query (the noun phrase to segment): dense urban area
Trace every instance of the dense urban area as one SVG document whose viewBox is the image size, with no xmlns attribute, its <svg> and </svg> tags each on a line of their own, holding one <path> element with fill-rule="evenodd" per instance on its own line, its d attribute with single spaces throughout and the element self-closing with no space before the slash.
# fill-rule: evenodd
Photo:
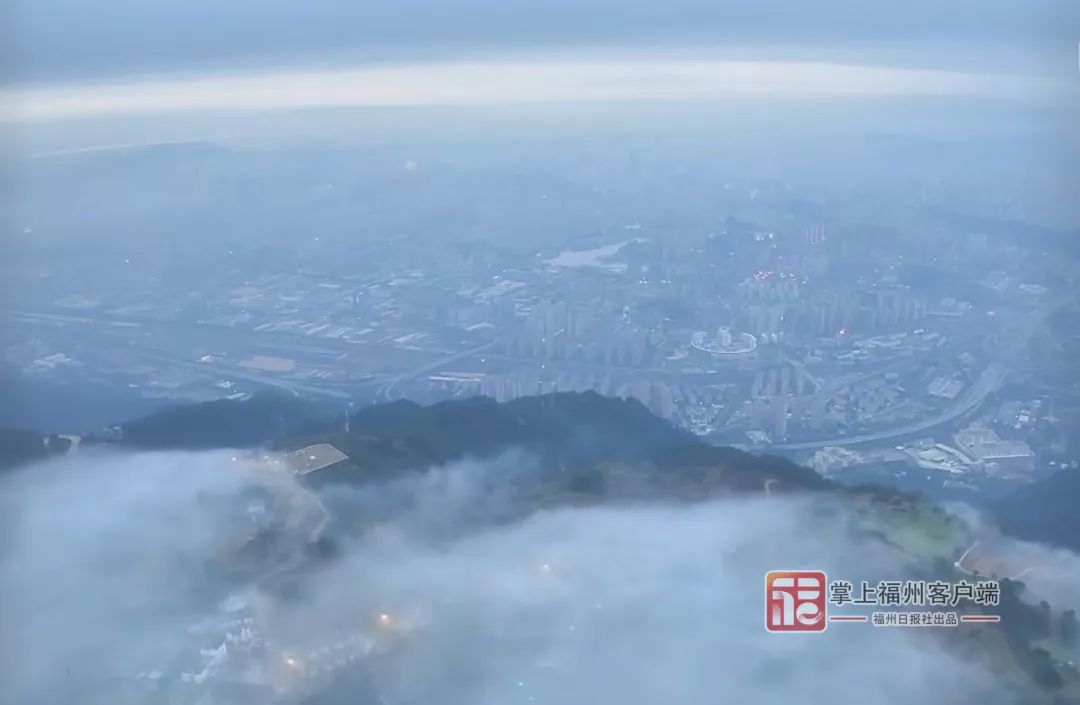
<svg viewBox="0 0 1080 705">
<path fill-rule="evenodd" d="M 276 388 L 348 409 L 401 397 L 421 401 L 484 395 L 502 401 L 551 391 L 590 391 L 638 399 L 653 412 L 713 442 L 793 455 L 828 475 L 859 467 L 920 469 L 933 486 L 961 488 L 984 481 L 1026 480 L 1080 460 L 1066 442 L 1062 424 L 1075 416 L 1076 385 L 1063 377 L 1069 357 L 1061 323 L 1073 314 L 1077 266 L 1044 231 L 1012 221 L 966 219 L 942 208 L 949 194 L 931 182 L 904 196 L 911 201 L 876 225 L 864 216 L 850 222 L 819 207 L 791 205 L 790 186 L 765 180 L 735 187 L 716 184 L 736 213 L 689 225 L 676 214 L 650 215 L 651 222 L 619 220 L 599 193 L 594 232 L 551 239 L 568 246 L 502 247 L 465 238 L 361 240 L 343 256 L 340 240 L 323 248 L 318 234 L 304 234 L 302 243 L 266 244 L 224 237 L 215 247 L 213 267 L 178 250 L 152 254 L 133 247 L 89 255 L 106 269 L 89 277 L 64 256 L 30 271 L 8 271 L 13 290 L 4 360 L 21 376 L 75 387 L 100 384 L 161 401 L 239 398 L 260 389 Z M 328 182 L 315 188 L 336 207 L 351 201 Z M 410 159 L 396 166 L 402 178 L 423 178 L 423 167 Z M 245 199 L 260 188 L 241 180 L 233 185 Z M 529 196 L 542 203 L 561 196 L 539 188 Z"/>
</svg>

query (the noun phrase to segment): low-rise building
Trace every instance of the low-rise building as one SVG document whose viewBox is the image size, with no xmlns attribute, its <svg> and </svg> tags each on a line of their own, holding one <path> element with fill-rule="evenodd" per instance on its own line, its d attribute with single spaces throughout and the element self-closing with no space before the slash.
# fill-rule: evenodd
<svg viewBox="0 0 1080 705">
<path fill-rule="evenodd" d="M 1034 453 L 1028 444 L 1021 441 L 1003 440 L 992 429 L 979 427 L 970 427 L 957 433 L 954 437 L 959 448 L 967 455 L 982 465 L 983 469 L 989 473 L 1008 476 L 1030 474 L 1034 469 Z"/>
</svg>

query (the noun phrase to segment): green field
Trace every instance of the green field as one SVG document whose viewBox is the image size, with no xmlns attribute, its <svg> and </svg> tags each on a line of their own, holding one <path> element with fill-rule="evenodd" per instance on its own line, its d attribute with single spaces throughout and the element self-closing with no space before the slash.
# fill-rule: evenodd
<svg viewBox="0 0 1080 705">
<path fill-rule="evenodd" d="M 957 520 L 930 505 L 917 505 L 905 511 L 874 511 L 863 516 L 863 528 L 881 533 L 888 541 L 912 556 L 928 560 L 936 558 L 952 559 L 968 542 L 964 526 Z"/>
</svg>

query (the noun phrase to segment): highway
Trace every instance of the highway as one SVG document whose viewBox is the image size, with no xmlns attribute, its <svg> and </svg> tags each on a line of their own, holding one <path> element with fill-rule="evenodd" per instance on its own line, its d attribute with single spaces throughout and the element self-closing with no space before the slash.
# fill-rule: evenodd
<svg viewBox="0 0 1080 705">
<path fill-rule="evenodd" d="M 909 424 L 880 431 L 829 439 L 800 443 L 773 445 L 770 449 L 783 450 L 798 450 L 817 449 L 830 446 L 848 446 L 887 440 L 925 431 L 963 416 L 978 407 L 1004 380 L 1005 371 L 999 364 L 995 363 L 989 366 L 956 405 L 947 411 Z"/>
<path fill-rule="evenodd" d="M 400 383 L 428 373 L 437 371 L 449 364 L 466 359 L 491 349 L 497 345 L 500 340 L 495 340 L 465 351 L 454 354 L 450 356 L 422 366 L 396 376 L 385 383 L 377 392 L 377 398 L 388 400 L 393 400 L 393 388 Z"/>
<path fill-rule="evenodd" d="M 105 316 L 95 318 L 34 311 L 11 310 L 6 313 L 22 323 L 85 326 L 107 334 L 122 333 L 122 348 L 131 353 L 133 339 L 143 343 L 143 339 L 134 337 L 131 331 L 136 330 L 142 334 L 151 333 L 151 341 L 194 341 L 229 349 L 254 349 L 260 352 L 302 359 L 309 355 L 340 358 L 343 354 L 362 359 L 402 359 L 402 355 L 438 356 L 435 361 L 396 375 L 376 374 L 369 379 L 344 382 L 327 382 L 299 380 L 289 376 L 269 374 L 220 362 L 197 362 L 171 350 L 174 346 L 166 345 L 163 349 L 144 344 L 139 346 L 138 353 L 144 360 L 204 375 L 240 379 L 278 388 L 296 395 L 305 394 L 345 401 L 353 398 L 357 390 L 380 385 L 382 397 L 389 398 L 389 391 L 397 382 L 407 380 L 494 347 L 495 341 L 461 352 L 439 348 L 401 350 L 389 344 L 373 342 L 357 343 L 332 339 L 314 339 L 301 334 L 264 332 L 231 328 L 207 323 L 162 321 L 142 318 Z"/>
<path fill-rule="evenodd" d="M 776 450 L 807 450 L 833 446 L 849 446 L 888 440 L 926 431 L 959 418 L 978 408 L 988 396 L 1000 386 L 1006 375 L 1006 365 L 1022 353 L 1037 330 L 1043 326 L 1050 315 L 1062 302 L 1048 302 L 1041 305 L 1029 315 L 1024 317 L 1016 331 L 1009 331 L 1010 335 L 1000 334 L 991 338 L 998 340 L 1007 339 L 1010 343 L 996 349 L 997 360 L 989 365 L 977 380 L 951 409 L 942 413 L 898 427 L 868 433 L 823 440 L 770 446 Z"/>
</svg>

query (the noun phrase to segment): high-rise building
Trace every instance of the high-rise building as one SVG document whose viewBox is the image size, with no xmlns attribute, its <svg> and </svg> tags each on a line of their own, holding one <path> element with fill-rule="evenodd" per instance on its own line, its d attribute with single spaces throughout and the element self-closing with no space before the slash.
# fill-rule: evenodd
<svg viewBox="0 0 1080 705">
<path fill-rule="evenodd" d="M 825 242 L 825 226 L 823 225 L 810 226 L 804 233 L 804 238 L 807 244 L 813 246 L 818 246 Z"/>
<path fill-rule="evenodd" d="M 810 406 L 810 425 L 813 430 L 819 430 L 823 427 L 827 406 L 828 398 L 823 394 L 818 394 L 813 399 Z"/>
<path fill-rule="evenodd" d="M 787 437 L 787 430 L 789 406 L 789 399 L 785 396 L 775 396 L 771 402 L 773 419 L 772 420 L 772 438 L 774 442 L 779 442 Z"/>
</svg>

